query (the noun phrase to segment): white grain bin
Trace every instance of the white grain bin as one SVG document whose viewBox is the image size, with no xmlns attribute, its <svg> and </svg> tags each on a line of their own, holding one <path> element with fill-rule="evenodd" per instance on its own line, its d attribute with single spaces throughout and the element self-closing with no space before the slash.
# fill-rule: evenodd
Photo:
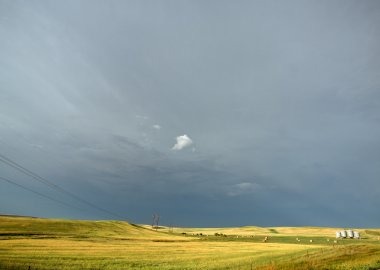
<svg viewBox="0 0 380 270">
<path fill-rule="evenodd" d="M 353 238 L 354 236 L 353 231 L 351 230 L 347 230 L 347 237 L 349 238 Z"/>
<path fill-rule="evenodd" d="M 344 230 L 340 232 L 340 234 L 342 238 L 346 238 L 347 236 L 346 230 L 345 232 Z"/>
<path fill-rule="evenodd" d="M 354 231 L 353 233 L 353 237 L 356 239 L 360 239 L 360 233 L 358 231 Z"/>
<path fill-rule="evenodd" d="M 340 238 L 341 236 L 341 232 L 337 231 L 336 234 L 336 238 Z"/>
</svg>

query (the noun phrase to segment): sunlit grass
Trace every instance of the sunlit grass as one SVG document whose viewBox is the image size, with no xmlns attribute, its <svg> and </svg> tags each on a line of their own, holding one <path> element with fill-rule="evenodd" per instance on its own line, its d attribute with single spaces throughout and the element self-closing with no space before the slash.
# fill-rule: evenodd
<svg viewBox="0 0 380 270">
<path fill-rule="evenodd" d="M 369 269 L 376 266 L 380 260 L 380 245 L 376 238 L 376 234 L 367 239 L 357 240 L 342 240 L 335 244 L 332 237 L 327 237 L 323 229 L 321 235 L 313 234 L 307 235 L 307 231 L 318 229 L 300 228 L 298 233 L 291 232 L 287 235 L 282 228 L 275 228 L 276 232 L 267 228 L 258 228 L 262 234 L 257 234 L 253 237 L 246 234 L 247 227 L 240 228 L 194 229 L 188 228 L 186 236 L 182 236 L 179 228 L 175 229 L 173 234 L 148 229 L 132 225 L 126 222 L 106 221 L 77 221 L 0 217 L 0 269 L 16 270 L 29 268 L 42 270 L 53 269 L 75 270 L 84 269 L 104 269 L 108 270 L 125 269 L 154 269 L 158 270 L 201 269 L 338 269 Z M 225 237 L 217 236 L 189 236 L 190 232 L 202 232 L 231 232 L 230 236 Z M 272 232 L 267 242 L 263 243 L 264 232 Z M 296 241 L 295 235 L 304 235 L 299 237 L 300 242 Z M 296 231 L 296 228 L 286 229 Z M 159 230 L 165 231 L 165 227 Z"/>
<path fill-rule="evenodd" d="M 233 265 L 237 262 L 248 261 L 253 258 L 259 259 L 271 255 L 276 256 L 285 255 L 291 252 L 295 252 L 304 250 L 311 247 L 301 245 L 279 244 L 275 243 L 271 244 L 267 244 L 232 242 L 201 242 L 197 241 L 191 242 L 161 242 L 139 241 L 113 241 L 95 242 L 68 240 L 46 239 L 20 239 L 16 240 L 6 240 L 1 243 L 1 255 L 6 250 L 3 259 L 8 258 L 8 262 L 17 262 L 17 264 L 27 264 L 32 262 L 36 267 L 44 269 L 46 263 L 47 267 L 60 262 L 65 262 L 64 269 L 83 269 L 88 266 L 90 269 L 96 267 L 101 262 L 103 269 L 114 269 L 114 267 L 124 265 L 140 267 L 147 265 L 161 269 L 198 269 L 198 267 L 219 267 L 229 265 Z"/>
</svg>

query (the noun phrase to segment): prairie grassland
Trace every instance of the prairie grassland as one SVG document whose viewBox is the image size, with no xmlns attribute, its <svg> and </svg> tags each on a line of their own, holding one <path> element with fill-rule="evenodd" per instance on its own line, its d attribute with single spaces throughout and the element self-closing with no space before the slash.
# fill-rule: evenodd
<svg viewBox="0 0 380 270">
<path fill-rule="evenodd" d="M 193 234 L 198 234 L 213 235 L 216 233 L 220 233 L 228 235 L 249 236 L 256 236 L 260 235 L 273 236 L 291 236 L 298 237 L 296 236 L 305 237 L 334 237 L 336 231 L 340 231 L 346 228 L 338 228 L 316 227 L 258 227 L 252 226 L 236 227 L 214 228 L 196 228 L 176 227 L 172 227 L 160 226 L 156 231 L 167 232 L 172 232 L 180 234 L 182 233 Z M 354 228 L 354 230 L 359 231 L 361 235 L 365 238 L 375 238 L 376 236 L 380 236 L 380 229 L 358 229 Z M 139 225 L 143 227 L 149 229 L 152 227 L 148 225 Z"/>
<path fill-rule="evenodd" d="M 270 236 L 268 242 L 264 243 L 262 239 L 262 235 L 254 237 L 244 237 L 244 227 L 239 238 L 231 237 L 202 236 L 198 237 L 158 232 L 130 224 L 126 222 L 108 221 L 78 221 L 0 217 L 0 269 L 18 270 L 23 269 L 38 269 L 42 270 L 53 269 L 73 270 L 86 269 L 104 269 L 108 270 L 125 269 L 153 269 L 157 270 L 202 269 L 285 269 L 374 269 L 380 268 L 380 244 L 375 238 L 377 230 L 370 230 L 374 237 L 357 241 L 353 240 L 341 241 L 336 245 L 325 237 L 313 237 L 313 243 L 309 242 L 309 236 L 300 237 L 301 242 L 296 242 L 293 233 L 289 237 L 284 234 L 276 236 Z M 239 232 L 239 228 L 234 228 L 235 234 Z"/>
<path fill-rule="evenodd" d="M 45 239 L 20 239 L 16 240 L 6 240 L 2 243 L 0 256 L 3 266 L 17 266 L 27 268 L 28 264 L 37 269 L 53 269 L 52 266 L 62 269 L 185 269 L 232 269 L 239 264 L 248 266 L 253 258 L 258 263 L 264 263 L 271 256 L 279 257 L 303 251 L 311 247 L 302 245 L 251 243 L 230 242 L 226 243 L 220 242 L 172 242 L 128 241 L 98 241 L 94 242 L 69 240 Z"/>
<path fill-rule="evenodd" d="M 323 249 L 317 252 L 308 253 L 308 254 L 290 259 L 286 259 L 279 261 L 274 265 L 269 264 L 264 266 L 258 267 L 255 269 L 262 270 L 269 270 L 273 269 L 280 270 L 291 270 L 296 269 L 303 270 L 316 269 L 343 270 L 347 269 L 354 270 L 376 270 L 380 269 L 380 251 L 378 245 L 359 244 L 361 245 L 353 245 L 341 246 L 331 249 Z"/>
<path fill-rule="evenodd" d="M 179 236 L 160 233 L 131 224 L 127 222 L 119 221 L 91 221 L 75 220 L 53 219 L 48 219 L 21 217 L 8 217 L 4 216 L 0 218 L 0 236 L 11 236 L 15 237 L 20 236 L 49 237 L 53 237 L 68 238 L 72 237 L 79 238 L 102 238 L 107 237 L 129 239 L 145 239 L 149 240 L 154 239 L 179 239 L 186 240 L 186 238 Z"/>
</svg>

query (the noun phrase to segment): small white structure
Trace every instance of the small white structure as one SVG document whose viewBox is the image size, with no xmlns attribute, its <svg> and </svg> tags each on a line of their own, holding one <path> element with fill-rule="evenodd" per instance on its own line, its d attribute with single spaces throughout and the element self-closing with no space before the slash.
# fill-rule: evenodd
<svg viewBox="0 0 380 270">
<path fill-rule="evenodd" d="M 344 230 L 342 231 L 337 231 L 336 234 L 336 238 L 351 238 L 360 239 L 360 233 L 356 231 L 350 230 Z"/>
<path fill-rule="evenodd" d="M 360 239 L 360 233 L 358 231 L 354 231 L 353 234 L 353 238 L 358 239 Z"/>
</svg>

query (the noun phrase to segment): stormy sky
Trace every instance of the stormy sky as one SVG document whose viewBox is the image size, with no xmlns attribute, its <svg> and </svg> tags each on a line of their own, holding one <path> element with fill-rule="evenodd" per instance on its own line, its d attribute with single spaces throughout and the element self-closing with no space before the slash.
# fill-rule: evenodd
<svg viewBox="0 0 380 270">
<path fill-rule="evenodd" d="M 319 1 L 107 1 L 103 0 L 27 1 L 0 0 L 0 154 L 88 202 L 117 214 L 134 223 L 150 223 L 154 212 L 160 214 L 160 223 L 181 226 L 238 226 L 242 225 L 279 226 L 305 225 L 351 227 L 380 227 L 380 1 L 325 0 Z M 0 176 L 45 195 L 74 206 L 63 205 L 5 181 L 0 181 L 0 213 L 82 219 L 113 219 L 109 215 L 45 185 L 1 162 Z"/>
</svg>

